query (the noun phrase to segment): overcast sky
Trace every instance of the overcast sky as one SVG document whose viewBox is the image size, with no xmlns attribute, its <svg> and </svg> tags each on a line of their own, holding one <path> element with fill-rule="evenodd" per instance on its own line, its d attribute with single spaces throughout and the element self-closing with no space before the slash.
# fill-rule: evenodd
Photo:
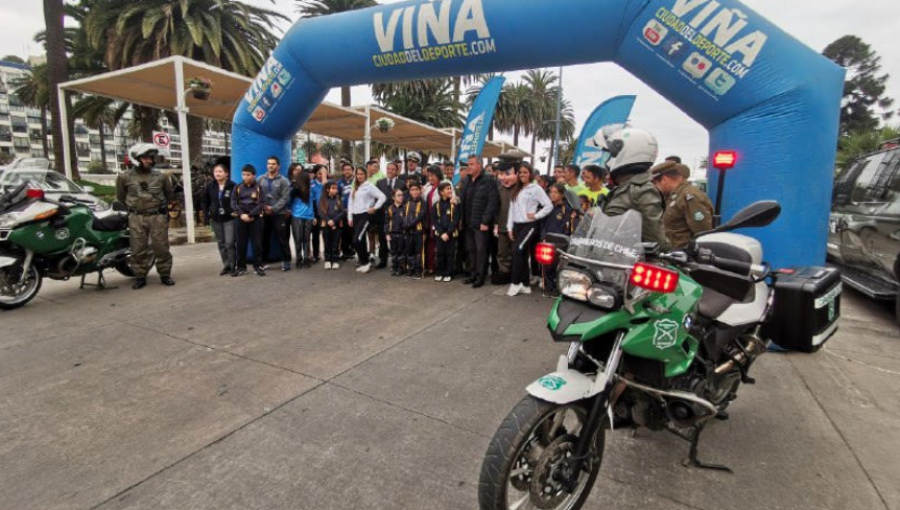
<svg viewBox="0 0 900 510">
<path fill-rule="evenodd" d="M 841 36 L 851 34 L 860 36 L 881 55 L 884 70 L 891 74 L 888 93 L 900 102 L 900 44 L 897 40 L 897 15 L 896 0 L 820 0 L 816 2 L 775 0 L 744 0 L 747 5 L 817 51 Z M 632 114 L 632 125 L 651 130 L 659 139 L 662 155 L 681 154 L 687 163 L 693 164 L 706 153 L 708 141 L 706 131 L 663 98 L 625 71 L 612 64 L 592 64 L 565 68 L 563 84 L 565 96 L 573 102 L 579 130 L 592 110 L 605 99 L 618 94 L 636 94 L 638 99 Z M 34 34 L 44 26 L 41 2 L 30 0 L 0 2 L 0 56 L 10 54 L 33 55 L 43 50 L 32 41 Z M 294 0 L 276 0 L 273 7 L 293 20 L 297 17 Z M 372 102 L 368 87 L 353 87 L 353 101 L 354 105 Z M 333 90 L 327 100 L 340 103 L 339 91 Z M 271 7 L 269 0 L 247 0 L 251 3 Z M 520 140 L 520 146 L 530 150 L 530 139 Z M 539 144 L 538 154 L 543 156 L 545 144 Z M 515 79 L 519 73 L 507 73 L 508 80 Z M 379 0 L 383 3 L 393 3 L 400 0 Z"/>
</svg>

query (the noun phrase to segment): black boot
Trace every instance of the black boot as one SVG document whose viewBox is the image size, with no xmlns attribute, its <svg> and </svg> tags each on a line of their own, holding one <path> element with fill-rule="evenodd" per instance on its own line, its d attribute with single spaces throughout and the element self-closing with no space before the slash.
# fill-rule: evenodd
<svg viewBox="0 0 900 510">
<path fill-rule="evenodd" d="M 161 283 L 166 286 L 174 286 L 176 282 L 169 276 L 161 276 L 160 279 Z"/>
<path fill-rule="evenodd" d="M 147 282 L 146 278 L 144 277 L 140 277 L 142 278 L 136 278 L 136 279 L 132 287 L 133 289 L 137 290 L 142 288 L 146 286 Z"/>
</svg>

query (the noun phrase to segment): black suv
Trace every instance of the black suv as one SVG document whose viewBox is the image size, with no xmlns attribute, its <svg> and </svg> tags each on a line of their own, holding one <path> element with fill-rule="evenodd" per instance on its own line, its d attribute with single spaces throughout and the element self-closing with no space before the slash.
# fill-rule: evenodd
<svg viewBox="0 0 900 510">
<path fill-rule="evenodd" d="M 834 189 L 827 250 L 829 259 L 841 269 L 844 283 L 875 299 L 896 301 L 897 322 L 900 322 L 900 235 L 900 145 L 891 142 L 885 149 L 859 158 L 837 176 Z"/>
</svg>

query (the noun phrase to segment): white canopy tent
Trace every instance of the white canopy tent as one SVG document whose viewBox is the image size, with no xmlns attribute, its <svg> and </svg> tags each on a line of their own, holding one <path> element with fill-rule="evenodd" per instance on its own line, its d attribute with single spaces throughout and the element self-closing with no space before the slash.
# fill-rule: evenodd
<svg viewBox="0 0 900 510">
<path fill-rule="evenodd" d="M 189 244 L 195 242 L 194 211 L 187 130 L 187 114 L 222 121 L 230 121 L 253 79 L 178 55 L 145 64 L 59 84 L 60 109 L 59 113 L 63 128 L 63 144 L 66 175 L 71 179 L 72 173 L 70 154 L 72 149 L 67 130 L 68 112 L 64 101 L 66 93 L 79 93 L 102 96 L 134 104 L 173 111 L 178 114 L 178 131 L 180 135 L 183 183 L 185 188 L 185 211 Z M 307 132 L 341 139 L 365 142 L 365 158 L 370 159 L 372 141 L 419 151 L 455 154 L 457 142 L 462 132 L 456 129 L 444 130 L 393 114 L 374 106 L 365 106 L 349 108 L 324 102 L 314 112 L 301 129 Z M 209 80 L 212 84 L 209 99 L 200 100 L 187 93 L 189 80 L 195 77 Z M 490 141 L 485 144 L 483 156 L 494 157 L 514 146 Z M 372 129 L 374 121 L 385 117 L 394 121 L 394 128 L 387 132 Z"/>
</svg>

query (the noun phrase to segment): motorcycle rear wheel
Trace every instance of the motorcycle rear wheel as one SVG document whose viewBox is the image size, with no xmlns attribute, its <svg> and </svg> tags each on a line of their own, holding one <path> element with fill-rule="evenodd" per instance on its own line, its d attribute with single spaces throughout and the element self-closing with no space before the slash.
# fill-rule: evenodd
<svg viewBox="0 0 900 510">
<path fill-rule="evenodd" d="M 582 468 L 575 490 L 571 494 L 561 490 L 556 477 L 565 460 L 572 458 L 579 435 L 586 425 L 588 411 L 580 404 L 557 405 L 527 396 L 511 411 L 495 434 L 485 454 L 479 484 L 479 504 L 481 510 L 523 510 L 527 509 L 556 510 L 579 510 L 588 497 L 599 473 L 604 447 L 604 427 L 598 427 L 589 459 Z"/>
<path fill-rule="evenodd" d="M 40 290 L 42 282 L 42 274 L 32 265 L 29 269 L 28 274 L 24 282 L 19 282 L 22 272 L 22 264 L 16 264 L 16 265 L 0 268 L 0 310 L 12 310 L 23 306 L 32 300 Z"/>
</svg>

